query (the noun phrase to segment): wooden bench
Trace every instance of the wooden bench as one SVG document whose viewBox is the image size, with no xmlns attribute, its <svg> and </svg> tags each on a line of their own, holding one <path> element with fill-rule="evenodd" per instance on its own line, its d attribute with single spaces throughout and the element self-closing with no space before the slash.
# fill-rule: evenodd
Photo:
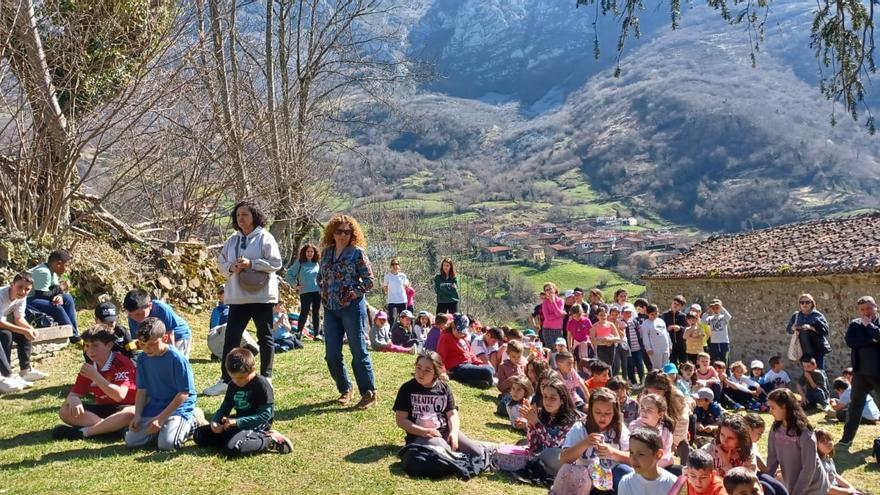
<svg viewBox="0 0 880 495">
<path fill-rule="evenodd" d="M 40 328 L 36 329 L 39 335 L 31 342 L 34 344 L 59 343 L 67 341 L 73 334 L 73 329 L 72 325 L 56 325 L 56 326 Z"/>
</svg>

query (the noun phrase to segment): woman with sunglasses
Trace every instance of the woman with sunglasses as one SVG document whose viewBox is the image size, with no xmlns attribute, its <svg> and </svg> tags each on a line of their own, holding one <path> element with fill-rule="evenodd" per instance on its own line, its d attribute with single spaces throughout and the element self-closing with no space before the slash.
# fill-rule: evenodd
<svg viewBox="0 0 880 495">
<path fill-rule="evenodd" d="M 371 360 L 366 340 L 368 317 L 365 295 L 374 286 L 374 275 L 366 253 L 366 239 L 358 222 L 352 216 L 337 214 L 332 217 L 325 227 L 321 242 L 323 250 L 318 280 L 323 305 L 325 309 L 324 322 L 325 354 L 328 368 L 340 394 L 338 402 L 344 406 L 352 400 L 353 389 L 344 364 L 342 351 L 343 337 L 347 337 L 352 356 L 352 368 L 361 398 L 355 407 L 361 409 L 369 408 L 377 402 L 376 387 Z"/>
<path fill-rule="evenodd" d="M 792 315 L 786 328 L 786 332 L 791 335 L 797 332 L 804 358 L 814 358 L 818 369 L 824 369 L 824 356 L 832 351 L 828 338 L 829 327 L 826 317 L 816 309 L 815 299 L 809 293 L 799 295 L 799 310 Z"/>
<path fill-rule="evenodd" d="M 266 218 L 256 204 L 243 200 L 234 206 L 231 216 L 231 223 L 235 231 L 225 244 L 218 257 L 221 272 L 228 277 L 224 292 L 224 301 L 229 308 L 222 355 L 220 361 L 221 379 L 202 393 L 209 396 L 224 394 L 231 379 L 224 365 L 227 353 L 241 345 L 242 335 L 248 323 L 253 320 L 256 329 L 259 346 L 260 374 L 271 380 L 274 351 L 272 332 L 273 322 L 273 307 L 279 300 L 279 283 L 275 273 L 283 266 L 278 244 L 270 232 L 264 229 L 267 223 Z"/>
</svg>

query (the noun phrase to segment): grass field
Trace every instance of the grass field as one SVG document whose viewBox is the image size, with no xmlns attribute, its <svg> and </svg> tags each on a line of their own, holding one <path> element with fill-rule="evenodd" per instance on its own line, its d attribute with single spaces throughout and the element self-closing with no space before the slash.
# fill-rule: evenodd
<svg viewBox="0 0 880 495">
<path fill-rule="evenodd" d="M 48 431 L 58 423 L 56 412 L 66 394 L 81 356 L 72 349 L 41 363 L 39 367 L 52 375 L 32 391 L 0 396 L 0 405 L 5 413 L 0 416 L 0 492 L 15 494 L 101 493 L 147 494 L 272 493 L 333 494 L 539 494 L 547 491 L 514 483 L 504 474 L 485 475 L 467 482 L 454 479 L 430 481 L 407 478 L 395 455 L 402 443 L 403 433 L 395 427 L 391 408 L 397 388 L 410 377 L 414 358 L 408 355 L 373 353 L 380 398 L 379 406 L 367 411 L 354 411 L 334 405 L 336 393 L 324 364 L 322 344 L 309 342 L 305 349 L 275 356 L 276 428 L 290 436 L 295 446 L 293 455 L 268 454 L 231 461 L 188 443 L 176 452 L 166 453 L 147 450 L 129 450 L 119 441 L 52 441 Z M 462 427 L 472 438 L 495 442 L 514 442 L 522 437 L 493 415 L 495 393 L 451 384 L 462 415 Z M 835 460 L 841 473 L 859 487 L 877 493 L 878 466 L 866 464 L 870 440 L 880 434 L 880 427 L 862 427 L 851 454 L 839 449 Z M 208 315 L 188 316 L 196 336 L 192 361 L 199 391 L 216 379 L 218 363 L 209 360 L 204 340 Z M 221 399 L 199 397 L 198 404 L 210 415 Z M 81 322 L 86 323 L 92 316 L 82 311 Z M 839 436 L 839 424 L 829 427 Z"/>
<path fill-rule="evenodd" d="M 554 259 L 550 267 L 546 270 L 518 263 L 507 264 L 507 267 L 513 272 L 524 276 L 528 278 L 537 292 L 542 290 L 544 283 L 551 281 L 557 284 L 560 291 L 581 287 L 586 290 L 601 285 L 599 282 L 604 280 L 606 282 L 603 289 L 607 300 L 611 302 L 614 291 L 622 287 L 626 289 L 631 297 L 641 295 L 645 290 L 644 286 L 631 283 L 622 278 L 615 272 L 592 266 L 581 264 L 567 259 Z"/>
</svg>

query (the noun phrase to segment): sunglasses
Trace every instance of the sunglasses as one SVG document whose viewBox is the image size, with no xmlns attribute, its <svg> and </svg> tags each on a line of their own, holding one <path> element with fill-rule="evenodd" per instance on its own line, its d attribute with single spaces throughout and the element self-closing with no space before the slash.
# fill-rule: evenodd
<svg viewBox="0 0 880 495">
<path fill-rule="evenodd" d="M 799 304 L 802 305 L 808 305 L 812 304 L 812 301 L 811 301 L 805 300 L 807 301 L 799 301 Z"/>
<path fill-rule="evenodd" d="M 334 233 L 336 235 L 351 235 L 353 231 L 350 229 L 336 229 Z"/>
<path fill-rule="evenodd" d="M 391 266 L 400 266 L 400 264 L 395 262 L 396 263 L 391 263 Z M 337 232 L 338 234 L 338 231 Z"/>
</svg>

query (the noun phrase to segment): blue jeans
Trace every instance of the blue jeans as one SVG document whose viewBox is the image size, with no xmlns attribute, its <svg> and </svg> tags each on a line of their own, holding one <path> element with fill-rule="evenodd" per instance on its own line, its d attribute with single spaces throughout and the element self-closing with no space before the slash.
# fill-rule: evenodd
<svg viewBox="0 0 880 495">
<path fill-rule="evenodd" d="M 632 351 L 628 359 L 629 363 L 627 370 L 630 383 L 634 384 L 641 383 L 644 379 L 645 374 L 644 357 L 644 350 L 640 350 L 636 351 Z M 638 375 L 638 381 L 636 381 L 636 375 Z"/>
<path fill-rule="evenodd" d="M 468 363 L 464 363 L 457 366 L 448 372 L 451 379 L 467 384 L 483 388 L 490 388 L 493 384 L 494 369 L 489 365 L 477 365 Z"/>
<path fill-rule="evenodd" d="M 370 356 L 366 342 L 366 326 L 368 317 L 365 298 L 353 302 L 348 307 L 333 310 L 325 308 L 324 322 L 325 356 L 331 376 L 335 382 L 340 395 L 346 393 L 353 388 L 344 364 L 342 350 L 343 336 L 347 336 L 348 342 L 352 355 L 352 368 L 361 396 L 376 389 L 375 380 Z"/>
<path fill-rule="evenodd" d="M 712 361 L 722 361 L 728 364 L 729 343 L 709 343 L 709 352 Z"/>
<path fill-rule="evenodd" d="M 44 313 L 50 316 L 60 325 L 71 325 L 73 328 L 73 336 L 78 337 L 79 335 L 76 314 L 76 309 L 74 300 L 70 294 L 66 293 L 62 293 L 62 305 L 58 306 L 54 305 L 51 300 L 46 299 L 32 298 L 27 300 L 27 306 L 36 311 Z"/>
</svg>

